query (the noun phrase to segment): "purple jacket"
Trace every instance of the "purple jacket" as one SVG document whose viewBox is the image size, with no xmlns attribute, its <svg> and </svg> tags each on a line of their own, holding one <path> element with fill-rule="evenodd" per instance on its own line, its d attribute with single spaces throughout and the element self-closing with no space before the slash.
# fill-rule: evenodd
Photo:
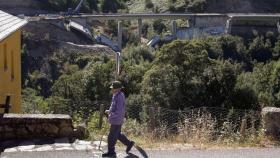
<svg viewBox="0 0 280 158">
<path fill-rule="evenodd" d="M 123 93 L 123 92 L 120 91 L 115 94 L 114 94 L 112 98 L 112 102 L 109 111 L 109 123 L 113 125 L 122 125 L 124 121 L 125 113 L 125 97 Z"/>
</svg>

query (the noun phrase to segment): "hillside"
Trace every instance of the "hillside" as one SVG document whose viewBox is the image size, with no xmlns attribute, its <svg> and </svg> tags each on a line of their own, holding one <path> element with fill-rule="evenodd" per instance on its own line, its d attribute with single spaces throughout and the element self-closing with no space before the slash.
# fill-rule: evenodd
<svg viewBox="0 0 280 158">
<path fill-rule="evenodd" d="M 197 12 L 220 13 L 245 13 L 250 12 L 261 13 L 265 13 L 280 12 L 280 7 L 279 1 L 275 0 L 139 0 L 141 1 L 135 0 L 127 1 L 127 5 L 130 13 L 137 13 L 150 11 L 159 12 Z M 147 6 L 152 6 L 151 3 L 154 6 L 149 9 L 148 10 Z"/>
<path fill-rule="evenodd" d="M 249 12 L 262 13 L 273 13 L 280 12 L 280 2 L 277 0 L 105 0 L 101 1 L 93 0 L 86 0 L 81 8 L 81 12 L 85 12 L 89 13 L 94 12 L 106 12 L 104 13 L 113 12 L 111 13 L 120 12 L 138 13 L 145 12 L 181 12 L 179 13 L 188 12 L 198 12 L 221 13 L 245 13 Z M 75 8 L 79 1 L 80 0 L 50 0 L 46 1 L 34 0 L 28 0 L 23 2 L 23 0 L 10 0 L 8 1 L 0 1 L 0 9 L 15 14 L 34 14 L 50 12 L 66 12 L 70 8 Z"/>
</svg>

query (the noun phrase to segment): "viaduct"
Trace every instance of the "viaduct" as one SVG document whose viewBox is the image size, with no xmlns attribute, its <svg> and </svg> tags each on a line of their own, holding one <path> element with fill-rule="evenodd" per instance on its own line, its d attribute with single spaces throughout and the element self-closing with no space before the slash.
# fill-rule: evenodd
<svg viewBox="0 0 280 158">
<path fill-rule="evenodd" d="M 225 34 L 232 34 L 232 27 L 236 24 L 243 25 L 243 27 L 248 27 L 251 25 L 262 25 L 262 26 L 274 28 L 276 32 L 280 33 L 280 14 L 257 14 L 253 13 L 245 14 L 241 13 L 237 14 L 238 13 L 220 14 L 210 14 L 205 14 L 83 14 L 70 16 L 50 15 L 40 15 L 40 20 L 48 20 L 63 19 L 67 18 L 78 22 L 82 24 L 92 23 L 93 21 L 100 20 L 114 20 L 118 21 L 118 45 L 121 49 L 122 33 L 122 20 L 138 20 L 138 37 L 141 38 L 142 34 L 142 19 L 167 19 L 171 20 L 171 31 L 173 35 L 176 35 L 177 29 L 176 19 L 183 19 L 188 21 L 189 27 L 210 27 L 221 26 L 225 28 Z"/>
</svg>

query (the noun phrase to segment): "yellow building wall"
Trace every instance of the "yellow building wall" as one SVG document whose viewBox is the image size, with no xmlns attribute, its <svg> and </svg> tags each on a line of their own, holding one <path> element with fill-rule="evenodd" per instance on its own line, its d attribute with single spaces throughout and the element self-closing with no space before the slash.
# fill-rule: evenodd
<svg viewBox="0 0 280 158">
<path fill-rule="evenodd" d="M 21 111 L 21 30 L 18 30 L 0 42 L 0 104 L 5 104 L 6 96 L 9 95 L 11 96 L 11 100 L 10 102 L 11 106 L 10 113 L 20 113 Z M 0 108 L 0 113 L 4 113 L 4 109 Z"/>
</svg>

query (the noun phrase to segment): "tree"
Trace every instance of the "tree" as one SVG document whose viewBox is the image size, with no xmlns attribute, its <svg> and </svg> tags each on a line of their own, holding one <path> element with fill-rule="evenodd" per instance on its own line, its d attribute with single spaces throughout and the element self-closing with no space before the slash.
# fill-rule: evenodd
<svg viewBox="0 0 280 158">
<path fill-rule="evenodd" d="M 38 95 L 36 91 L 37 90 L 35 90 L 31 88 L 25 88 L 27 89 L 23 89 L 22 94 L 22 108 L 23 113 L 31 113 L 35 114 L 50 113 L 49 107 L 47 103 L 43 97 Z"/>
<path fill-rule="evenodd" d="M 154 7 L 154 5 L 152 1 L 150 0 L 145 0 L 145 7 L 148 9 L 150 9 Z"/>
<path fill-rule="evenodd" d="M 85 94 L 88 99 L 92 101 L 99 101 L 110 100 L 110 90 L 109 88 L 111 83 L 114 79 L 114 74 L 115 76 L 114 70 L 115 62 L 114 62 L 110 60 L 106 63 L 98 62 L 93 63 L 87 67 L 88 68 L 84 70 L 85 74 Z"/>
<path fill-rule="evenodd" d="M 205 0 L 189 0 L 185 3 L 187 3 L 187 8 L 186 8 L 188 12 L 196 12 L 200 13 L 204 12 L 207 6 L 207 1 Z"/>
<path fill-rule="evenodd" d="M 101 0 L 101 9 L 103 13 L 117 13 L 118 9 L 124 9 L 126 8 L 125 4 L 118 0 Z"/>
<path fill-rule="evenodd" d="M 74 101 L 81 101 L 85 99 L 84 90 L 85 92 L 85 85 L 83 81 L 84 77 L 84 76 L 83 72 L 79 71 L 75 73 L 70 75 L 62 75 L 54 84 L 52 88 L 52 95 L 55 96 L 63 97 L 65 99 L 70 99 Z"/>
<path fill-rule="evenodd" d="M 277 107 L 280 107 L 280 61 L 279 61 L 274 64 L 274 69 L 272 71 L 270 83 L 271 83 L 271 92 L 274 100 L 273 104 Z"/>
<path fill-rule="evenodd" d="M 178 109 L 178 107 L 182 102 L 180 101 L 184 101 L 179 97 L 182 95 L 180 85 L 180 81 L 176 74 L 178 73 L 178 67 L 169 65 L 164 65 L 166 66 L 159 65 L 161 66 L 156 66 L 152 67 L 149 71 L 147 71 L 144 77 L 142 84 L 142 92 L 144 96 L 143 100 L 146 105 L 152 105 L 160 107 L 164 107 L 172 109 Z"/>
<path fill-rule="evenodd" d="M 204 71 L 202 79 L 206 87 L 204 94 L 204 105 L 217 107 L 218 106 L 229 108 L 235 107 L 235 105 L 231 103 L 231 98 L 234 93 L 234 89 L 236 84 L 236 80 L 238 71 L 238 68 L 234 65 L 227 61 L 214 61 L 214 63 L 204 70 Z"/>
<path fill-rule="evenodd" d="M 153 29 L 159 34 L 160 34 L 164 31 L 166 31 L 166 27 L 164 23 L 163 23 L 161 19 L 157 19 L 159 20 L 155 20 L 153 23 Z"/>
<path fill-rule="evenodd" d="M 259 62 L 265 62 L 271 59 L 272 58 L 271 43 L 269 40 L 265 40 L 264 37 L 260 36 L 262 37 L 257 37 L 250 43 L 249 50 L 249 54 L 251 54 L 253 60 L 255 60 Z"/>
<path fill-rule="evenodd" d="M 278 60 L 280 57 L 280 40 L 279 40 L 275 43 L 275 47 L 273 49 L 273 55 L 272 53 L 273 59 Z"/>
</svg>

